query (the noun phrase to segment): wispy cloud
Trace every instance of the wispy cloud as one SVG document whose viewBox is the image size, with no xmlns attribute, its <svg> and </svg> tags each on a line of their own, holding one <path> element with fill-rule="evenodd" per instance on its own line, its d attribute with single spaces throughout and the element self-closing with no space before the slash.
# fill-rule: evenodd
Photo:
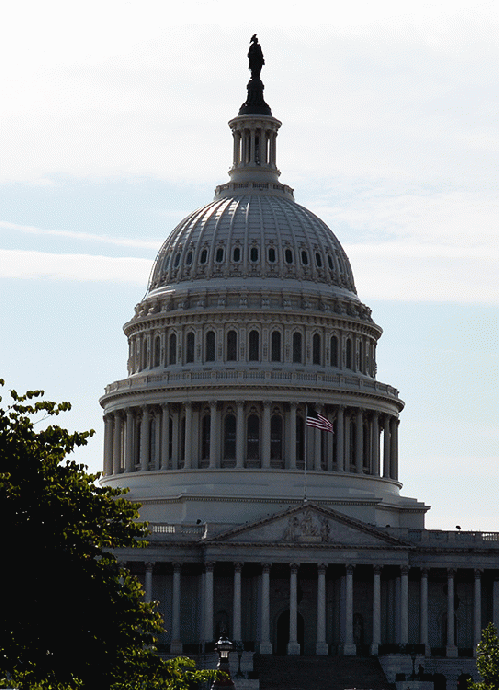
<svg viewBox="0 0 499 690">
<path fill-rule="evenodd" d="M 0 221 L 0 230 L 15 232 L 40 236 L 51 236 L 63 239 L 69 239 L 84 242 L 96 242 L 124 247 L 151 249 L 157 251 L 162 242 L 160 239 L 154 240 L 146 240 L 126 238 L 118 238 L 91 233 L 66 230 L 58 230 L 44 229 L 32 226 L 21 225 L 5 221 Z"/>
</svg>

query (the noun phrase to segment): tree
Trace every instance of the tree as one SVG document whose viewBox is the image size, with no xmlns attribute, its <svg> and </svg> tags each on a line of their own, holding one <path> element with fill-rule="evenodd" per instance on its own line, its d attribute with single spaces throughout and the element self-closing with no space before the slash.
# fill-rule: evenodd
<svg viewBox="0 0 499 690">
<path fill-rule="evenodd" d="M 496 627 L 490 622 L 482 632 L 481 640 L 477 646 L 477 659 L 476 663 L 478 671 L 482 679 L 482 682 L 470 682 L 469 687 L 473 690 L 499 690 L 499 641 Z"/>
<path fill-rule="evenodd" d="M 44 391 L 29 391 L 22 396 L 11 390 L 11 403 L 0 411 L 0 517 L 2 526 L 3 592 L 0 613 L 0 676 L 10 677 L 19 689 L 76 690 L 120 690 L 124 688 L 185 688 L 191 679 L 213 676 L 212 672 L 196 672 L 189 660 L 162 661 L 154 652 L 155 635 L 163 629 L 154 603 L 144 603 L 142 586 L 127 570 L 119 565 L 112 551 L 118 548 L 141 547 L 147 534 L 147 525 L 137 522 L 137 507 L 123 497 L 125 491 L 97 485 L 98 475 L 87 474 L 85 466 L 67 457 L 74 449 L 85 444 L 94 431 L 74 433 L 53 424 L 36 432 L 35 424 L 70 409 L 68 402 L 58 404 L 41 399 Z"/>
</svg>

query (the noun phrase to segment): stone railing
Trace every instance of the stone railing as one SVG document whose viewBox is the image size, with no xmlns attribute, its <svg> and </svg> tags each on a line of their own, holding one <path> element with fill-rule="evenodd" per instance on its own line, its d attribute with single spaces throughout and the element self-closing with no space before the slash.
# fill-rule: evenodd
<svg viewBox="0 0 499 690">
<path fill-rule="evenodd" d="M 422 543 L 427 542 L 434 545 L 444 543 L 451 545 L 462 545 L 475 544 L 494 545 L 495 542 L 499 549 L 499 532 L 466 531 L 462 530 L 453 530 L 449 531 L 439 530 L 434 530 L 390 529 L 389 532 L 395 536 L 401 537 L 399 538 Z"/>
<path fill-rule="evenodd" d="M 180 388 L 200 382 L 212 381 L 215 385 L 221 383 L 226 384 L 232 382 L 239 385 L 243 382 L 261 384 L 265 382 L 274 386 L 280 382 L 300 387 L 308 387 L 312 384 L 316 384 L 323 388 L 336 388 L 354 391 L 379 393 L 398 400 L 398 391 L 391 386 L 372 379 L 342 374 L 331 374 L 316 372 L 299 372 L 288 370 L 272 370 L 264 368 L 256 369 L 225 369 L 168 371 L 158 374 L 140 375 L 113 382 L 105 387 L 105 394 L 110 394 L 115 392 L 136 391 L 156 387 Z"/>
<path fill-rule="evenodd" d="M 205 524 L 200 525 L 194 524 L 185 524 L 155 523 L 149 523 L 148 527 L 151 533 L 150 537 L 169 538 L 179 538 L 181 539 L 185 537 L 191 538 L 202 538 L 205 532 L 206 528 Z"/>
</svg>

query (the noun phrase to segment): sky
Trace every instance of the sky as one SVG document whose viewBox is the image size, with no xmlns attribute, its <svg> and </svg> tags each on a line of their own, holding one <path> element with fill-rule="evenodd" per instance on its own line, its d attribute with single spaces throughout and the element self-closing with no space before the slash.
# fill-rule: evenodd
<svg viewBox="0 0 499 690">
<path fill-rule="evenodd" d="M 498 373 L 499 83 L 499 6 L 492 2 L 330 2 L 266 2 L 241 3 L 187 0 L 179 5 L 150 1 L 21 2 L 4 7 L 0 62 L 1 97 L 0 162 L 0 374 L 6 390 L 44 389 L 49 400 L 70 400 L 74 410 L 56 420 L 71 429 L 96 429 L 90 444 L 74 456 L 94 471 L 101 470 L 103 427 L 99 400 L 105 385 L 126 376 L 127 347 L 122 328 L 145 293 L 151 265 L 162 242 L 185 215 L 212 200 L 215 185 L 226 182 L 233 150 L 228 122 L 245 99 L 249 75 L 246 56 L 250 36 L 257 32 L 267 62 L 262 71 L 266 100 L 283 124 L 277 141 L 281 181 L 295 189 L 295 200 L 321 217 L 337 235 L 350 258 L 359 296 L 385 331 L 378 345 L 378 379 L 396 387 L 406 404 L 399 430 L 399 459 L 403 493 L 431 505 L 426 522 L 428 528 L 499 531 Z"/>
</svg>

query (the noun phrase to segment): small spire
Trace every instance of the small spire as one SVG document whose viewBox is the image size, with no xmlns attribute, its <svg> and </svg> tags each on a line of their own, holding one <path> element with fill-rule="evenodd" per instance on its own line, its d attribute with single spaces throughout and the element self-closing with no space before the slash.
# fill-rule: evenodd
<svg viewBox="0 0 499 690">
<path fill-rule="evenodd" d="M 246 101 L 239 110 L 239 115 L 255 114 L 272 116 L 271 108 L 266 103 L 263 97 L 264 86 L 260 78 L 260 73 L 262 68 L 265 63 L 262 50 L 255 33 L 250 40 L 250 45 L 248 54 L 251 77 L 247 85 L 248 95 Z"/>
</svg>

